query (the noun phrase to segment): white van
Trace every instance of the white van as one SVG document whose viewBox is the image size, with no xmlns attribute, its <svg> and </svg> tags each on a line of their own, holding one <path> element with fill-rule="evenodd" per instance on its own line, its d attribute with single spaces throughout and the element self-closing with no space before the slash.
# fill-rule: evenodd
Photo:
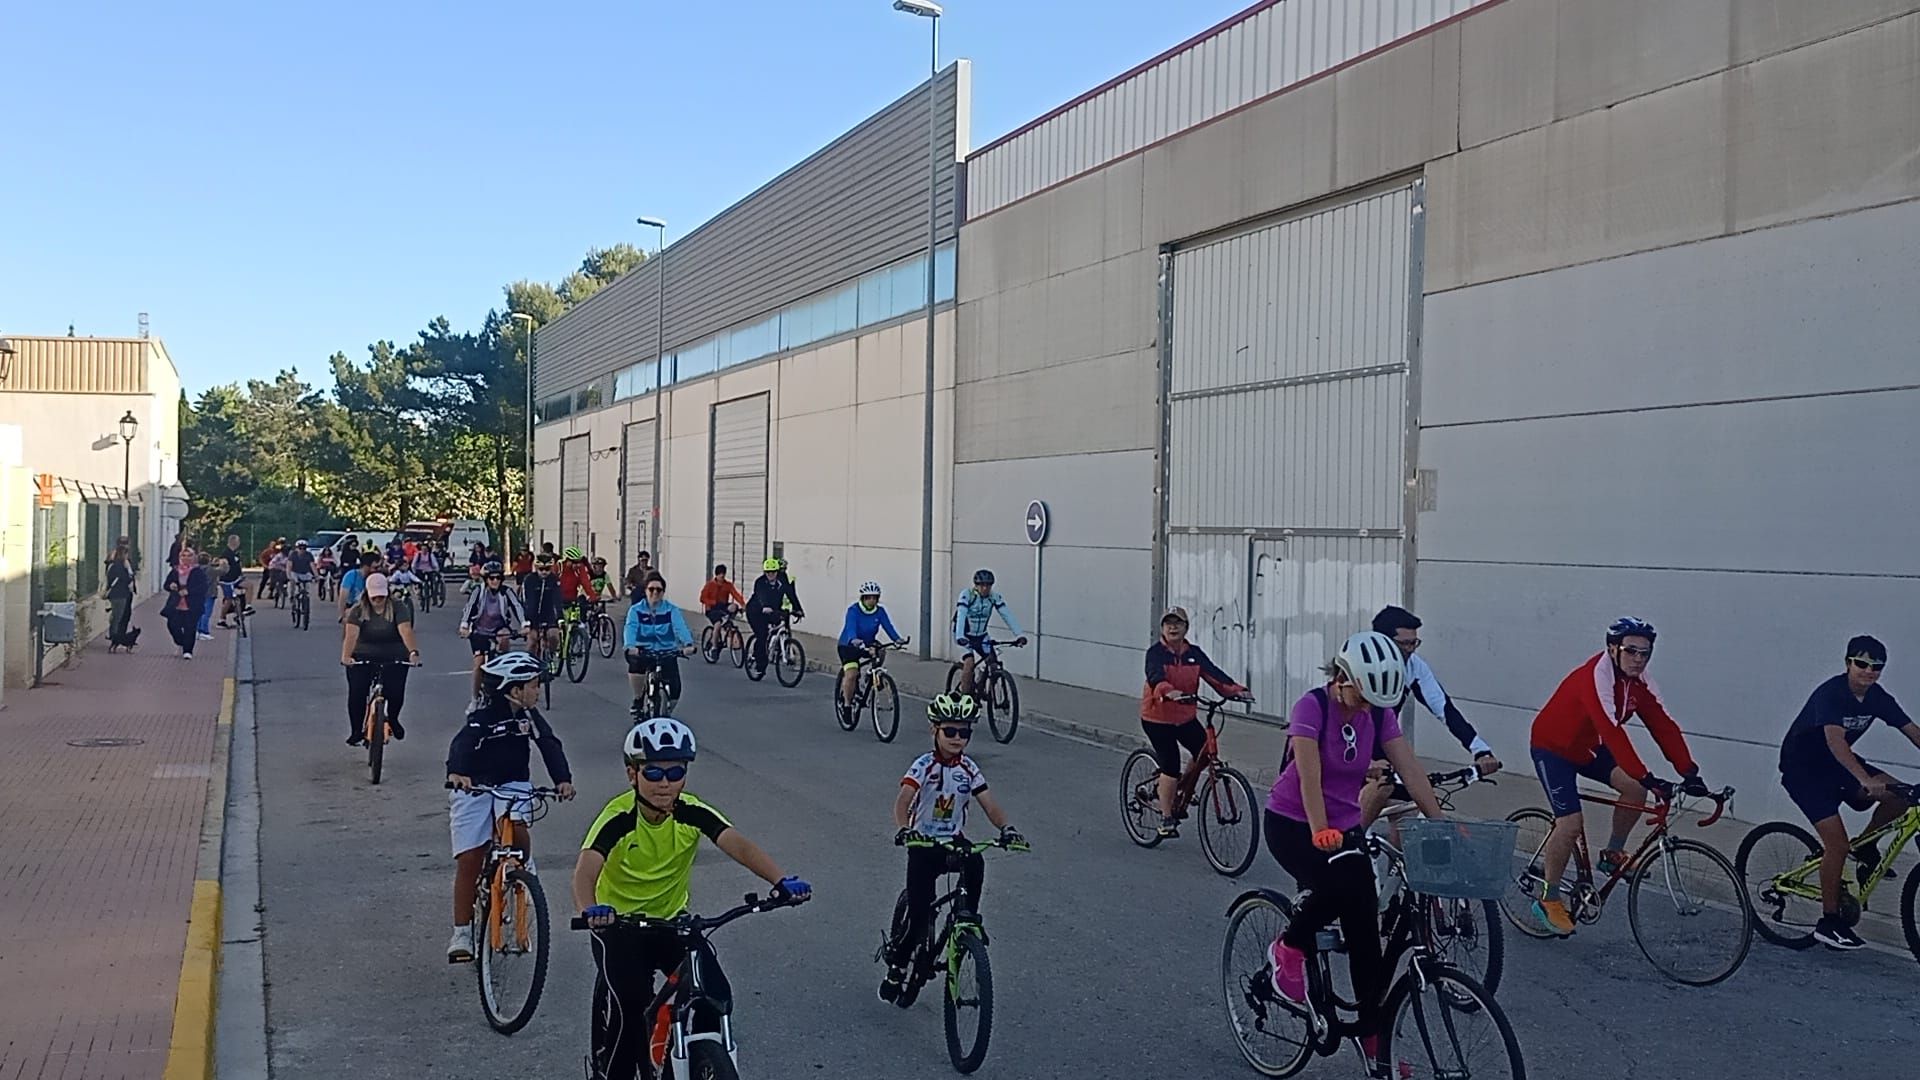
<svg viewBox="0 0 1920 1080">
<path fill-rule="evenodd" d="M 439 520 L 421 520 L 408 523 L 402 533 L 419 539 L 444 535 L 449 552 L 463 553 L 471 551 L 471 547 L 475 542 L 491 546 L 490 536 L 485 521 L 477 519 L 443 519 Z"/>
</svg>

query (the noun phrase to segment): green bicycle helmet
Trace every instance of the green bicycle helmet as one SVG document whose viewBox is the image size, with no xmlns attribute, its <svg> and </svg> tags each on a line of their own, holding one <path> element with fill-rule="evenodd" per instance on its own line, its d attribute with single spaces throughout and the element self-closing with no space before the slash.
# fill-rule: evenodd
<svg viewBox="0 0 1920 1080">
<path fill-rule="evenodd" d="M 770 573 L 779 571 L 782 567 L 782 562 L 779 558 L 770 558 L 763 560 L 763 571 Z"/>
<path fill-rule="evenodd" d="M 584 554 L 581 549 L 576 546 L 569 546 L 564 549 L 562 554 L 564 559 L 570 561 L 578 561 L 584 559 Z"/>
<path fill-rule="evenodd" d="M 955 693 L 944 693 L 933 698 L 928 705 L 927 716 L 930 723 L 959 723 L 972 724 L 977 717 L 978 705 L 975 699 L 970 695 Z"/>
</svg>

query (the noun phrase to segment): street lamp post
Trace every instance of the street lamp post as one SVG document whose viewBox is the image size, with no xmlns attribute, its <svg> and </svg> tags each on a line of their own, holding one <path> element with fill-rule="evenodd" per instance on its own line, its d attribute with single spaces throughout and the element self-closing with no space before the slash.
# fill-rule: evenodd
<svg viewBox="0 0 1920 1080">
<path fill-rule="evenodd" d="M 119 435 L 123 442 L 123 506 L 122 529 L 128 536 L 133 537 L 129 527 L 132 508 L 130 478 L 130 450 L 132 441 L 136 439 L 139 423 L 130 408 L 118 422 Z M 138 544 L 138 538 L 133 536 L 134 543 Z"/>
<path fill-rule="evenodd" d="M 658 512 L 661 501 L 662 451 L 662 400 L 664 385 L 664 343 L 666 264 L 664 260 L 667 222 L 659 218 L 643 216 L 636 219 L 637 225 L 657 229 L 658 237 L 655 257 L 661 259 L 657 275 L 656 348 L 654 400 L 652 481 L 651 498 L 652 505 L 648 508 L 649 546 L 653 566 L 660 567 L 663 563 L 659 537 Z M 635 561 L 630 556 L 627 561 L 631 564 Z"/>
<path fill-rule="evenodd" d="M 533 511 L 532 490 L 534 435 L 534 384 L 533 375 L 535 332 L 535 321 L 532 315 L 520 312 L 511 312 L 511 319 L 523 323 L 526 331 L 526 376 L 524 436 L 525 442 L 523 469 L 523 512 L 527 514 L 528 531 L 525 540 L 525 546 L 531 549 Z M 510 533 L 510 524 L 502 519 L 503 532 Z M 510 541 L 510 535 L 503 538 L 503 543 Z M 503 549 L 510 555 L 510 547 Z"/>
<path fill-rule="evenodd" d="M 945 10 L 930 0 L 894 0 L 893 9 L 929 19 L 931 31 L 928 122 L 929 126 L 928 221 L 925 276 L 925 357 L 923 411 L 923 469 L 919 645 L 919 656 L 931 657 L 932 631 L 935 340 L 936 273 L 938 157 L 938 119 L 937 96 L 939 21 Z"/>
</svg>

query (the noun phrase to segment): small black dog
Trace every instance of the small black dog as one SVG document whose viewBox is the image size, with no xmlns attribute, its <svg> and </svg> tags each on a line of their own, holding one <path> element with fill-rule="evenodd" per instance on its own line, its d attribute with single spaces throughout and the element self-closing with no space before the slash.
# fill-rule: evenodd
<svg viewBox="0 0 1920 1080">
<path fill-rule="evenodd" d="M 109 654 L 117 649 L 131 652 L 137 645 L 142 629 L 136 626 L 129 626 L 124 636 L 110 639 L 108 650 Z"/>
</svg>

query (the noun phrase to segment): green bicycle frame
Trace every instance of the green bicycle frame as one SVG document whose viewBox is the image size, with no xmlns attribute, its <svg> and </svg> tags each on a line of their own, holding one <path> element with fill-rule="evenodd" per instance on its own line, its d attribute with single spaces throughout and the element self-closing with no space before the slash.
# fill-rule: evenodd
<svg viewBox="0 0 1920 1080">
<path fill-rule="evenodd" d="M 1866 906 L 1877 885 L 1886 877 L 1896 858 L 1920 833 L 1920 805 L 1909 809 L 1893 821 L 1855 837 L 1849 844 L 1850 852 L 1857 853 L 1864 846 L 1876 843 L 1890 834 L 1894 837 L 1894 842 L 1883 849 L 1881 857 L 1867 883 L 1858 887 L 1857 897 L 1862 907 Z M 1819 878 L 1822 857 L 1817 855 L 1797 868 L 1777 876 L 1772 884 L 1781 893 L 1818 902 L 1822 899 Z M 1842 892 L 1851 892 L 1854 886 L 1842 875 Z"/>
</svg>

